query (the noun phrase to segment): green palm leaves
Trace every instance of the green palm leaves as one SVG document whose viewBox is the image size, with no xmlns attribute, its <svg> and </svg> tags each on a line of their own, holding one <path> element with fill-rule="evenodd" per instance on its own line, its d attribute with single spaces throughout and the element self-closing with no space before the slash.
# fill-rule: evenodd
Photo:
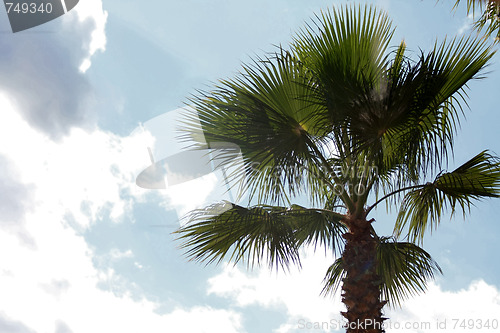
<svg viewBox="0 0 500 333">
<path fill-rule="evenodd" d="M 481 11 L 481 15 L 474 23 L 474 27 L 479 31 L 483 31 L 488 36 L 495 36 L 496 41 L 500 40 L 500 1 L 496 0 L 467 0 L 467 13 L 475 14 L 478 10 Z M 459 4 L 461 0 L 456 0 L 455 7 Z"/>
<path fill-rule="evenodd" d="M 325 279 L 325 291 L 332 290 L 341 283 L 346 270 L 351 270 L 351 281 L 378 275 L 380 280 L 367 283 L 394 304 L 408 296 L 425 289 L 426 282 L 441 270 L 426 251 L 417 245 L 427 229 L 435 227 L 446 209 L 467 211 L 474 200 L 500 196 L 500 163 L 485 151 L 450 173 L 442 170 L 453 147 L 453 139 L 465 105 L 467 83 L 478 77 L 494 53 L 486 41 L 470 37 L 437 43 L 431 51 L 412 56 L 407 54 L 404 41 L 392 52 L 388 52 L 393 30 L 387 15 L 367 6 L 342 8 L 322 13 L 297 35 L 289 50 L 280 47 L 277 52 L 243 67 L 242 72 L 233 79 L 220 81 L 211 92 L 201 92 L 189 100 L 196 110 L 186 115 L 184 123 L 185 137 L 197 140 L 195 150 L 220 145 L 237 145 L 242 153 L 242 165 L 234 165 L 234 154 L 220 154 L 216 163 L 222 168 L 231 168 L 230 181 L 241 186 L 257 204 L 247 208 L 226 202 L 192 212 L 178 233 L 189 258 L 210 263 L 226 260 L 252 265 L 267 262 L 270 266 L 287 268 L 292 264 L 300 265 L 300 247 L 310 245 L 343 251 L 345 243 L 351 244 L 352 253 L 337 260 L 330 268 Z M 372 209 L 387 199 L 401 208 L 395 226 L 395 237 L 409 236 L 406 243 L 395 238 L 379 238 L 367 218 Z M 356 260 L 355 251 L 368 243 L 373 244 L 362 260 L 370 261 L 345 265 L 344 260 Z M 295 196 L 305 193 L 318 208 L 305 208 L 291 203 Z M 369 266 L 372 272 L 365 274 L 356 268 L 356 264 Z M 378 312 L 385 302 L 375 303 Z M 347 303 L 357 303 L 352 296 Z"/>
<path fill-rule="evenodd" d="M 342 244 L 341 236 L 346 227 L 340 222 L 342 216 L 332 212 L 306 208 L 296 205 L 289 208 L 263 205 L 247 208 L 225 202 L 200 210 L 195 210 L 188 216 L 190 224 L 180 230 L 182 234 L 181 238 L 186 240 L 183 247 L 188 248 L 187 255 L 196 260 L 211 262 L 227 259 L 235 263 L 242 261 L 250 265 L 259 264 L 266 260 L 270 267 L 288 268 L 290 264 L 300 264 L 299 248 L 303 245 L 320 245 L 324 247 L 337 248 Z"/>
<path fill-rule="evenodd" d="M 382 298 L 388 300 L 389 304 L 393 306 L 399 306 L 403 300 L 411 296 L 419 293 L 425 291 L 428 280 L 433 280 L 435 273 L 442 273 L 441 268 L 439 266 L 425 250 L 412 243 L 406 242 L 398 242 L 391 238 L 381 238 L 378 243 L 377 256 L 378 263 L 377 272 L 380 277 L 380 281 L 375 281 L 380 287 Z M 330 266 L 325 277 L 324 282 L 323 294 L 332 294 L 339 289 L 345 274 L 342 258 L 339 258 Z"/>
<path fill-rule="evenodd" d="M 482 152 L 453 171 L 439 174 L 433 182 L 429 182 L 414 190 L 406 193 L 402 202 L 396 223 L 395 232 L 401 233 L 405 226 L 409 228 L 410 239 L 414 241 L 422 241 L 426 229 L 435 228 L 441 219 L 441 215 L 445 208 L 451 208 L 452 215 L 459 208 L 465 216 L 474 201 L 490 197 L 500 197 L 500 165 L 499 160 L 486 152 Z"/>
<path fill-rule="evenodd" d="M 388 89 L 387 100 L 383 102 L 388 107 L 388 112 L 382 112 L 378 122 L 381 126 L 377 131 L 384 133 L 381 137 L 381 146 L 390 148 L 385 157 L 393 165 L 395 159 L 403 162 L 398 164 L 407 170 L 418 170 L 424 173 L 442 165 L 443 159 L 447 157 L 447 151 L 452 143 L 455 130 L 462 112 L 461 105 L 464 101 L 466 85 L 469 80 L 476 78 L 493 54 L 484 41 L 480 42 L 472 38 L 464 38 L 447 43 L 436 44 L 433 50 L 427 54 L 421 54 L 417 62 L 413 63 L 409 60 L 401 65 L 397 57 L 393 64 L 400 68 L 395 76 L 392 70 L 389 79 L 390 85 Z"/>
<path fill-rule="evenodd" d="M 303 177 L 304 170 L 313 170 L 318 160 L 314 152 L 317 142 L 326 131 L 321 122 L 323 111 L 320 106 L 312 105 L 304 100 L 308 95 L 310 80 L 305 73 L 305 68 L 284 51 L 268 59 L 260 59 L 251 66 L 245 66 L 242 74 L 235 79 L 221 82 L 211 94 L 204 94 L 199 98 L 191 99 L 197 113 L 188 115 L 186 120 L 188 133 L 195 129 L 199 118 L 207 142 L 229 142 L 239 145 L 245 161 L 240 173 L 234 174 L 232 178 L 237 181 L 245 176 L 251 195 L 258 193 L 258 201 L 286 199 L 290 195 L 296 195 L 304 185 L 311 190 L 321 185 L 317 175 L 307 177 Z M 222 162 L 223 166 L 230 163 L 229 159 Z"/>
<path fill-rule="evenodd" d="M 328 109 L 328 115 L 333 123 L 342 122 L 351 116 L 353 104 L 360 99 L 360 92 L 371 93 L 371 89 L 376 89 L 381 77 L 387 49 L 393 33 L 391 23 L 386 14 L 378 12 L 373 7 L 357 8 L 351 7 L 341 11 L 336 10 L 323 13 L 310 25 L 299 33 L 292 46 L 294 52 L 315 77 L 316 82 L 321 82 L 316 91 L 319 103 Z"/>
</svg>

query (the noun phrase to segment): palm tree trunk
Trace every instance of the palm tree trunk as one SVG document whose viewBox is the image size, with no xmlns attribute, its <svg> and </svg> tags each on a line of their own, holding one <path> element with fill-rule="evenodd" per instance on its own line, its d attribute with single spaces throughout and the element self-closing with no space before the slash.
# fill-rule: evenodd
<svg viewBox="0 0 500 333">
<path fill-rule="evenodd" d="M 384 333 L 383 322 L 386 318 L 382 317 L 382 308 L 388 302 L 380 300 L 380 279 L 376 272 L 377 248 L 377 241 L 371 231 L 371 222 L 364 219 L 358 219 L 352 218 L 345 221 L 350 230 L 342 236 L 346 239 L 346 245 L 343 254 L 343 264 L 347 274 L 343 282 L 342 302 L 346 305 L 347 311 L 341 314 L 348 320 L 346 333 Z"/>
</svg>

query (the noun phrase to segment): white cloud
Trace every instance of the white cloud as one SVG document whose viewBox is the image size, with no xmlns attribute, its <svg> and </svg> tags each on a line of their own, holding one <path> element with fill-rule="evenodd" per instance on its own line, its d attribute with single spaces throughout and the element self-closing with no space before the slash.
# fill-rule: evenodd
<svg viewBox="0 0 500 333">
<path fill-rule="evenodd" d="M 200 178 L 176 185 L 163 191 L 166 200 L 161 205 L 167 210 L 175 209 L 179 217 L 183 217 L 189 212 L 195 209 L 202 208 L 209 204 L 208 199 L 215 188 L 218 181 L 216 174 L 212 173 Z"/>
<path fill-rule="evenodd" d="M 98 51 L 104 52 L 106 48 L 106 31 L 105 33 L 106 22 L 108 18 L 108 12 L 104 10 L 103 11 L 102 0 L 88 1 L 80 1 L 78 5 L 75 9 L 79 22 L 82 22 L 91 18 L 95 23 L 95 27 L 91 34 L 91 39 L 88 45 L 88 56 L 84 58 L 79 68 L 81 72 L 85 73 L 91 64 L 90 58 Z"/>
<path fill-rule="evenodd" d="M 164 200 L 162 206 L 167 210 L 175 210 L 178 216 L 182 217 L 192 210 L 206 207 L 211 204 L 223 200 L 234 202 L 238 192 L 232 187 L 230 192 L 225 181 L 226 175 L 234 172 L 233 167 L 226 168 L 226 174 L 219 170 L 214 170 L 212 159 L 214 158 L 214 152 L 210 158 L 207 151 L 187 151 L 187 148 L 195 142 L 179 140 L 179 126 L 185 118 L 186 110 L 193 111 L 189 108 L 180 108 L 162 114 L 147 121 L 131 134 L 146 133 L 152 138 L 151 142 L 143 147 L 144 152 L 150 150 L 152 160 L 156 163 L 155 175 L 159 172 L 159 176 L 144 177 L 145 180 L 140 182 L 144 187 L 155 188 L 151 184 L 162 184 L 166 188 L 159 190 L 151 190 L 163 196 Z M 199 127 L 197 140 L 204 140 L 201 124 Z M 150 158 L 144 158 L 144 169 L 149 166 Z M 237 159 L 241 159 L 241 155 L 236 155 Z"/>
<path fill-rule="evenodd" d="M 203 305 L 190 308 L 176 307 L 171 313 L 157 313 L 159 304 L 121 290 L 119 294 L 97 288 L 102 283 L 120 283 L 120 278 L 112 270 L 100 271 L 93 266 L 94 255 L 81 233 L 105 216 L 118 223 L 130 213 L 134 202 L 141 201 L 148 192 L 137 188 L 133 179 L 143 165 L 142 154 L 148 155 L 143 148 L 151 138 L 137 135 L 124 138 L 99 130 L 87 131 L 73 129 L 60 141 L 54 142 L 43 133 L 33 128 L 18 114 L 15 103 L 4 93 L 0 93 L 0 142 L 0 154 L 9 164 L 16 186 L 9 187 L 10 191 L 16 191 L 29 209 L 14 215 L 0 211 L 0 317 L 0 327 L 15 332 L 131 332 L 242 332 L 240 315 L 235 311 L 216 309 Z M 111 260 L 134 258 L 134 251 L 113 249 L 108 253 Z M 7 219 L 22 226 L 15 230 L 3 221 Z M 23 235 L 29 238 L 30 242 L 23 239 Z"/>
<path fill-rule="evenodd" d="M 289 273 L 280 272 L 276 274 L 275 272 L 271 273 L 265 266 L 257 269 L 252 273 L 248 274 L 237 267 L 227 265 L 223 272 L 209 280 L 209 293 L 231 299 L 239 308 L 255 304 L 267 308 L 274 308 L 279 309 L 285 307 L 289 319 L 279 327 L 275 332 L 293 332 L 297 329 L 300 322 L 319 322 L 332 319 L 339 320 L 342 307 L 339 296 L 327 297 L 319 296 L 323 286 L 322 281 L 329 266 L 333 263 L 334 259 L 332 255 L 325 256 L 324 249 L 318 249 L 315 254 L 312 249 L 307 249 L 302 255 L 302 269 L 292 267 Z"/>
<path fill-rule="evenodd" d="M 495 286 L 487 284 L 485 281 L 479 280 L 471 283 L 467 288 L 456 291 L 447 291 L 435 283 L 430 283 L 428 292 L 417 297 L 407 300 L 402 309 L 389 311 L 388 315 L 393 323 L 393 329 L 387 330 L 388 333 L 405 332 L 432 332 L 438 330 L 442 332 L 472 332 L 491 331 L 494 327 L 487 328 L 483 326 L 489 321 L 490 325 L 495 325 L 494 320 L 496 320 L 496 327 L 494 331 L 500 329 L 500 319 L 498 315 L 500 311 L 500 290 Z M 411 330 L 405 329 L 404 325 L 410 325 Z"/>
<path fill-rule="evenodd" d="M 117 219 L 125 213 L 132 203 L 131 199 L 122 199 L 120 193 L 146 194 L 134 186 L 134 174 L 143 166 L 136 156 L 141 156 L 143 143 L 149 139 L 145 136 L 136 136 L 125 138 L 97 130 L 88 132 L 75 128 L 60 142 L 51 141 L 46 135 L 31 128 L 15 111 L 14 106 L 6 95 L 0 94 L 0 104 L 2 108 L 2 121 L 0 125 L 0 139 L 7 144 L 0 146 L 0 153 L 8 157 L 17 169 L 22 170 L 17 181 L 36 187 L 33 200 L 39 205 L 37 213 L 46 208 L 47 217 L 61 210 L 72 214 L 82 227 L 87 227 L 101 215 L 104 209 L 110 209 L 112 218 Z"/>
<path fill-rule="evenodd" d="M 467 31 L 471 29 L 474 17 L 473 16 L 471 12 L 464 20 L 462 26 L 459 27 L 458 32 L 457 30 L 458 35 L 462 35 L 463 34 Z"/>
<path fill-rule="evenodd" d="M 84 58 L 79 68 L 81 72 L 85 72 L 91 67 L 91 57 L 98 51 L 105 51 L 106 41 L 105 27 L 108 15 L 107 11 L 103 10 L 103 5 L 102 0 L 87 0 L 83 1 L 80 1 L 73 11 L 66 15 L 71 22 L 71 15 L 76 15 L 80 24 L 89 20 L 93 22 L 94 28 L 90 34 L 90 42 L 83 47 L 88 50 L 88 54 Z"/>
<path fill-rule="evenodd" d="M 104 51 L 106 42 L 105 29 L 107 14 L 102 8 L 102 0 L 86 0 L 81 2 L 67 14 L 45 25 L 41 29 L 49 29 L 50 33 L 34 33 L 37 28 L 21 34 L 5 34 L 0 41 L 0 74 L 2 78 L 0 90 L 8 93 L 20 113 L 31 125 L 40 129 L 53 138 L 59 138 L 69 132 L 72 127 L 90 127 L 95 121 L 96 116 L 92 107 L 95 103 L 94 92 L 87 78 L 83 72 L 90 67 L 92 56 L 99 50 Z"/>
<path fill-rule="evenodd" d="M 125 258 L 131 258 L 134 256 L 131 250 L 121 251 L 119 249 L 113 248 L 110 252 L 109 254 L 110 256 L 113 260 L 117 260 Z"/>
</svg>

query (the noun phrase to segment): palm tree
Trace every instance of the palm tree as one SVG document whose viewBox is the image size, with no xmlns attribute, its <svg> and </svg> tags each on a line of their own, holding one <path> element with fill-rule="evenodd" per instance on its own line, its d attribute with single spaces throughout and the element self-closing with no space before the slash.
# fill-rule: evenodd
<svg viewBox="0 0 500 333">
<path fill-rule="evenodd" d="M 485 41 L 469 37 L 435 44 L 431 52 L 418 54 L 415 61 L 407 56 L 404 41 L 389 53 L 387 49 L 394 31 L 386 14 L 373 8 L 360 6 L 337 9 L 322 13 L 296 35 L 288 51 L 281 48 L 272 55 L 257 59 L 233 79 L 220 81 L 212 91 L 199 93 L 190 100 L 196 111 L 185 116 L 184 138 L 198 140 L 195 149 L 206 149 L 224 142 L 239 146 L 243 159 L 238 163 L 233 154 L 223 150 L 217 157 L 218 164 L 233 170 L 229 177 L 233 186 L 240 186 L 254 204 L 247 207 L 225 202 L 194 211 L 187 216 L 188 223 L 177 231 L 189 258 L 209 263 L 222 261 L 245 262 L 251 266 L 265 261 L 272 267 L 287 269 L 292 264 L 300 265 L 300 249 L 304 246 L 320 246 L 342 254 L 326 272 L 324 294 L 332 292 L 342 285 L 342 300 L 346 307 L 347 332 L 384 332 L 382 309 L 387 302 L 397 305 L 406 297 L 425 290 L 426 284 L 441 268 L 421 246 L 425 231 L 436 228 L 445 210 L 466 212 L 474 201 L 500 195 L 500 162 L 485 150 L 452 171 L 444 171 L 465 101 L 467 82 L 477 77 L 493 54 Z M 372 210 L 383 202 L 400 208 L 391 237 L 378 237 L 370 217 Z M 293 204 L 293 200 L 304 193 L 310 198 L 312 209 Z M 200 139 L 200 123 L 204 136 Z"/>
</svg>

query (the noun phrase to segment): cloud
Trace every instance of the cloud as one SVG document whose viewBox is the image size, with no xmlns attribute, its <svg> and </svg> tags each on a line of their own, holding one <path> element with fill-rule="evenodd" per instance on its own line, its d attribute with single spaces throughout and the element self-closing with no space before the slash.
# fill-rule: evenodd
<svg viewBox="0 0 500 333">
<path fill-rule="evenodd" d="M 56 322 L 56 329 L 55 333 L 73 333 L 73 331 L 69 328 L 67 324 L 61 321 L 57 321 L 59 322 Z"/>
<path fill-rule="evenodd" d="M 148 155 L 143 148 L 151 138 L 141 135 L 122 137 L 97 129 L 86 131 L 74 127 L 64 138 L 56 142 L 29 124 L 19 113 L 17 106 L 8 93 L 0 91 L 0 141 L 6 143 L 0 146 L 0 156 L 9 163 L 3 167 L 9 178 L 2 180 L 1 186 L 11 192 L 19 206 L 12 211 L 4 208 L 0 213 L 0 331 L 29 333 L 34 332 L 78 333 L 83 332 L 221 332 L 242 332 L 241 315 L 233 310 L 216 309 L 205 305 L 186 307 L 178 305 L 169 312 L 159 313 L 160 304 L 136 293 L 132 296 L 129 290 L 112 291 L 99 288 L 102 283 L 120 283 L 120 277 L 110 269 L 96 269 L 94 250 L 86 243 L 83 232 L 104 219 L 117 223 L 130 218 L 135 203 L 144 201 L 150 192 L 135 187 L 134 179 Z M 126 249 L 112 249 L 109 254 L 110 261 L 134 257 L 133 251 Z M 21 223 L 22 228 L 12 230 L 11 223 Z M 32 239 L 32 245 L 27 245 L 22 236 Z"/>
<path fill-rule="evenodd" d="M 51 207 L 51 212 L 59 208 L 72 215 L 83 228 L 87 227 L 108 209 L 112 218 L 117 219 L 130 207 L 131 199 L 122 199 L 124 193 L 137 194 L 138 198 L 146 192 L 134 187 L 134 177 L 142 165 L 137 158 L 142 152 L 142 144 L 149 139 L 145 135 L 123 138 L 104 131 L 86 131 L 75 128 L 60 142 L 51 141 L 45 134 L 34 129 L 16 112 L 15 105 L 7 95 L 0 93 L 0 105 L 2 109 L 2 121 L 0 125 L 0 137 L 6 144 L 0 147 L 0 153 L 11 159 L 10 168 L 16 168 L 19 174 L 16 178 L 16 183 L 31 184 L 27 187 L 36 189 L 29 191 L 14 183 L 10 185 L 19 193 L 24 193 L 25 197 L 32 204 L 43 203 L 42 207 Z"/>
<path fill-rule="evenodd" d="M 258 305 L 266 308 L 285 309 L 287 316 L 287 321 L 278 328 L 274 332 L 296 332 L 301 321 L 310 322 L 321 322 L 327 319 L 340 320 L 340 312 L 342 308 L 339 296 L 329 297 L 321 297 L 320 293 L 323 285 L 322 281 L 329 266 L 333 263 L 334 259 L 332 255 L 325 256 L 324 250 L 318 250 L 316 253 L 310 248 L 302 252 L 302 269 L 292 268 L 290 272 L 286 274 L 282 272 L 272 273 L 265 267 L 260 268 L 249 274 L 239 268 L 227 265 L 222 273 L 209 280 L 209 293 L 222 297 L 230 299 L 236 307 L 244 307 L 252 305 Z"/>
<path fill-rule="evenodd" d="M 35 332 L 26 326 L 21 322 L 13 320 L 4 316 L 4 315 L 0 313 L 0 330 L 1 332 L 12 333 L 33 333 Z"/>
<path fill-rule="evenodd" d="M 192 210 L 203 208 L 213 203 L 223 200 L 234 202 L 238 192 L 234 187 L 229 190 L 225 175 L 231 174 L 235 167 L 226 167 L 224 172 L 214 167 L 217 162 L 213 161 L 217 153 L 212 151 L 209 156 L 209 150 L 187 151 L 187 147 L 194 144 L 194 141 L 188 141 L 179 139 L 180 134 L 179 125 L 183 122 L 186 112 L 190 108 L 180 108 L 162 114 L 147 121 L 131 134 L 144 133 L 154 139 L 142 149 L 149 152 L 150 158 L 144 160 L 144 169 L 149 168 L 137 178 L 137 185 L 148 188 L 162 196 L 164 200 L 161 205 L 167 210 L 175 210 L 178 216 L 183 217 Z M 198 136 L 197 140 L 204 141 L 203 133 L 199 124 Z M 242 162 L 240 154 L 235 154 L 234 161 Z M 155 168 L 151 169 L 151 163 L 155 163 Z"/>
<path fill-rule="evenodd" d="M 91 127 L 96 116 L 91 112 L 93 103 L 93 90 L 87 79 L 79 68 L 89 68 L 91 56 L 98 50 L 104 50 L 105 42 L 104 28 L 107 14 L 102 10 L 102 2 L 98 0 L 93 1 L 81 1 L 75 9 L 62 17 L 36 28 L 14 34 L 2 34 L 0 45 L 2 52 L 0 56 L 0 90 L 7 92 L 25 119 L 33 126 L 43 131 L 52 138 L 59 138 L 69 132 L 72 126 Z"/>
<path fill-rule="evenodd" d="M 33 199 L 31 193 L 32 185 L 27 185 L 17 181 L 19 176 L 13 168 L 9 159 L 2 155 L 0 155 L 0 173 L 2 176 L 0 179 L 0 191 L 3 195 L 0 201 L 0 227 L 13 233 L 18 235 L 19 239 L 23 241 L 28 246 L 33 246 L 34 244 L 33 239 L 28 236 L 25 229 L 24 222 L 25 213 L 31 210 L 30 203 L 31 205 Z"/>
<path fill-rule="evenodd" d="M 70 284 L 67 280 L 63 279 L 59 280 L 54 280 L 54 279 L 48 283 L 47 283 L 40 284 L 40 287 L 48 293 L 56 297 L 58 297 L 64 293 L 69 289 L 70 285 Z"/>
<path fill-rule="evenodd" d="M 167 210 L 176 210 L 178 218 L 181 218 L 191 211 L 195 209 L 203 208 L 209 204 L 208 199 L 216 187 L 218 180 L 215 174 L 211 172 L 211 174 L 192 180 L 188 182 L 176 185 L 164 191 L 163 194 L 166 200 L 160 205 Z"/>
<path fill-rule="evenodd" d="M 107 40 L 106 38 L 105 29 L 108 15 L 107 11 L 103 10 L 103 5 L 102 0 L 88 0 L 86 1 L 80 1 L 74 10 L 64 17 L 65 21 L 64 23 L 66 27 L 72 26 L 85 25 L 87 24 L 92 27 L 90 30 L 90 35 L 87 30 L 85 34 L 91 38 L 82 43 L 82 47 L 87 53 L 81 62 L 79 70 L 84 73 L 91 67 L 91 57 L 98 51 L 104 52 L 105 50 Z M 75 21 L 75 15 L 76 16 L 77 23 Z"/>
<path fill-rule="evenodd" d="M 463 21 L 463 23 L 459 28 L 457 32 L 458 35 L 462 35 L 463 34 L 467 31 L 469 31 L 472 27 L 473 20 L 474 18 L 473 14 L 469 14 Z"/>
<path fill-rule="evenodd" d="M 500 328 L 500 319 L 498 315 L 500 311 L 500 291 L 498 287 L 488 284 L 482 280 L 473 281 L 467 288 L 456 291 L 447 291 L 435 283 L 430 283 L 428 292 L 417 297 L 407 300 L 402 309 L 388 311 L 387 315 L 391 317 L 392 327 L 388 332 L 432 332 L 436 330 L 443 332 L 469 332 L 488 331 L 495 327 L 485 328 L 487 321 L 491 325 L 496 325 L 496 329 Z M 411 329 L 406 329 L 405 325 Z"/>
</svg>

